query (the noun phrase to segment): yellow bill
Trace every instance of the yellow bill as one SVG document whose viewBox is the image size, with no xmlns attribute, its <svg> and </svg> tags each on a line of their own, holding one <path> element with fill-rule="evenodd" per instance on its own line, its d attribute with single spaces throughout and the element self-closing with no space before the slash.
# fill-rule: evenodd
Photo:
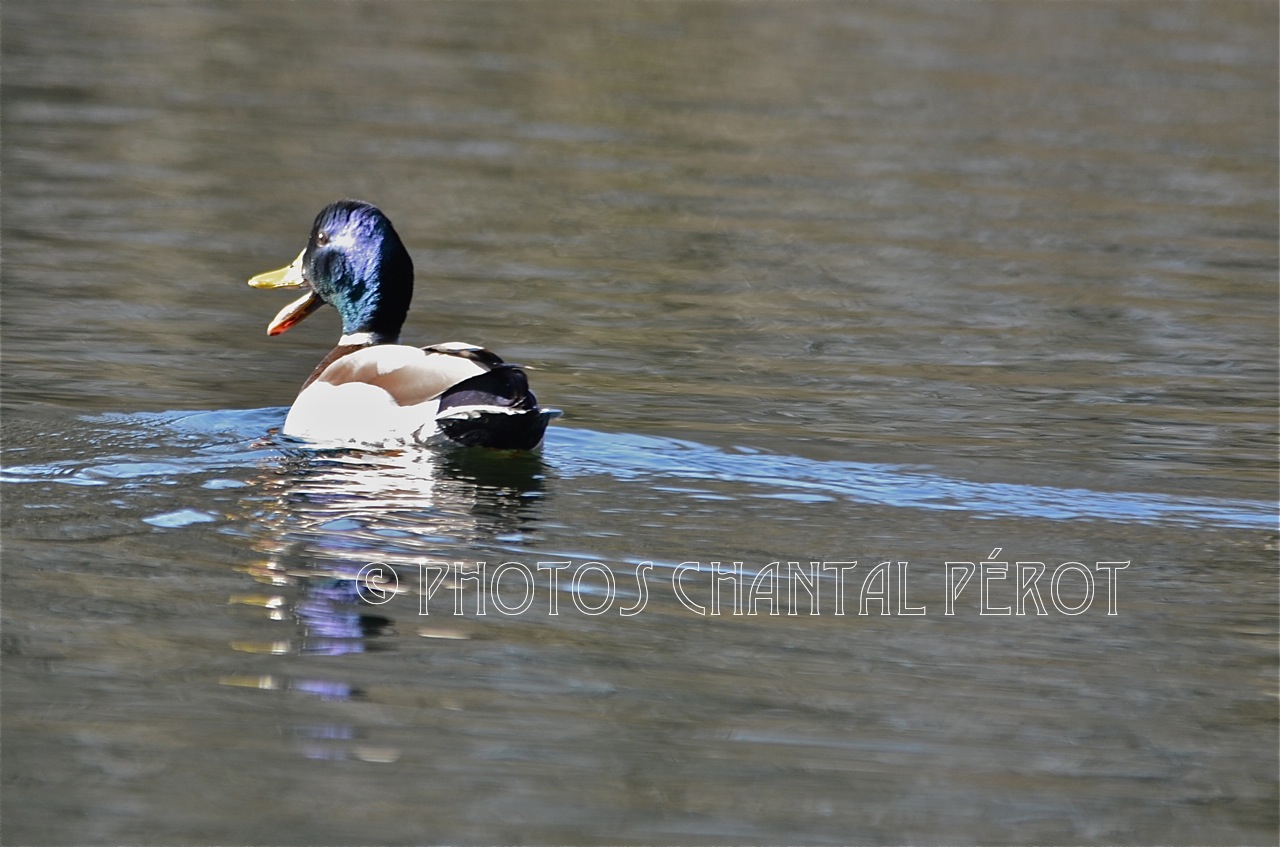
<svg viewBox="0 0 1280 847">
<path fill-rule="evenodd" d="M 291 264 L 283 268 L 258 274 L 248 280 L 248 284 L 252 287 L 263 289 L 288 288 L 294 288 L 301 287 L 307 284 L 302 273 L 304 250 Z"/>
<path fill-rule="evenodd" d="M 302 269 L 304 250 L 291 264 L 283 268 L 258 274 L 248 280 L 250 286 L 261 289 L 294 288 L 309 287 L 302 273 Z M 268 325 L 268 334 L 274 336 L 282 333 L 302 320 L 322 306 L 324 302 L 310 289 L 304 296 L 284 307 Z"/>
</svg>

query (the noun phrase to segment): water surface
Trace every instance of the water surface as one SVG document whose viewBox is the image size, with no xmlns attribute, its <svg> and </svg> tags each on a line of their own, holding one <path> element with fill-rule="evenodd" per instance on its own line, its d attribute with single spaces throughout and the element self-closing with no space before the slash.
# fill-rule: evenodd
<svg viewBox="0 0 1280 847">
<path fill-rule="evenodd" d="M 1276 816 L 1277 19 L 1273 4 L 647 4 L 223 3 L 183 5 L 6 2 L 3 19 L 3 754 L 5 843 L 1274 843 Z M 296 387 L 338 334 L 331 312 L 273 339 L 264 326 L 282 303 L 243 280 L 294 257 L 318 208 L 342 195 L 372 200 L 391 215 L 414 256 L 420 279 L 407 339 L 479 341 L 528 366 L 541 400 L 566 411 L 538 456 L 313 450 L 276 434 Z M 947 613 L 949 562 L 970 563 L 976 572 Z M 362 590 L 358 575 L 375 562 L 399 592 Z M 1037 593 L 1018 593 L 1019 562 L 1045 565 Z"/>
</svg>

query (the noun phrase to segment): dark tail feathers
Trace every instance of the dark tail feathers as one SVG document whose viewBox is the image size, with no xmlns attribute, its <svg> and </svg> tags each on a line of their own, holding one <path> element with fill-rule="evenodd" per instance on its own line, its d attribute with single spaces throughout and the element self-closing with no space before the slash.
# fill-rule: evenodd
<svg viewBox="0 0 1280 847">
<path fill-rule="evenodd" d="M 436 419 L 441 431 L 451 440 L 463 446 L 521 450 L 533 449 L 541 440 L 552 415 L 539 409 L 536 398 L 530 390 L 525 372 L 517 366 L 501 364 L 489 371 L 470 378 L 450 388 L 441 397 Z"/>
</svg>

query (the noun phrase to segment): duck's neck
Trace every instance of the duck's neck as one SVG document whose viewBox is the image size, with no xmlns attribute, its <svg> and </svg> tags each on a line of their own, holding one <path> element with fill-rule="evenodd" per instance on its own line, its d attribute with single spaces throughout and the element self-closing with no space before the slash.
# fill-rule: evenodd
<svg viewBox="0 0 1280 847">
<path fill-rule="evenodd" d="M 364 347 L 385 344 L 399 344 L 399 333 L 390 334 L 373 331 L 361 331 L 343 334 L 339 340 L 338 347 Z"/>
</svg>

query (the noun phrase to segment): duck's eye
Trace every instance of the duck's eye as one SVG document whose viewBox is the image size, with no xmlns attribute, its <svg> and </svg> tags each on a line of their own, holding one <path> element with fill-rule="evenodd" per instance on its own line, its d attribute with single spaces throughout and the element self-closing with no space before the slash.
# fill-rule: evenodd
<svg viewBox="0 0 1280 847">
<path fill-rule="evenodd" d="M 328 233 L 322 231 L 317 234 L 316 241 L 318 246 L 324 246 L 328 244 L 330 240 Z"/>
</svg>

